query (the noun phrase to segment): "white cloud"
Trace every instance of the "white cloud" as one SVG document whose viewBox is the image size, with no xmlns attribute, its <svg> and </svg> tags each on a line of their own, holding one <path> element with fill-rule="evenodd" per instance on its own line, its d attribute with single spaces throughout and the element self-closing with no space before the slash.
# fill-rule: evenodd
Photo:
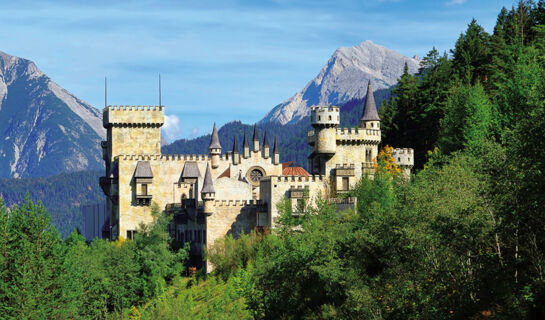
<svg viewBox="0 0 545 320">
<path fill-rule="evenodd" d="M 165 136 L 167 140 L 172 141 L 173 141 L 179 138 L 182 132 L 180 121 L 179 117 L 175 115 L 166 115 L 165 113 L 165 121 L 163 126 L 162 127 L 162 132 Z"/>
<path fill-rule="evenodd" d="M 460 5 L 466 2 L 468 0 L 451 0 L 446 3 L 446 5 L 450 6 L 455 5 Z"/>
</svg>

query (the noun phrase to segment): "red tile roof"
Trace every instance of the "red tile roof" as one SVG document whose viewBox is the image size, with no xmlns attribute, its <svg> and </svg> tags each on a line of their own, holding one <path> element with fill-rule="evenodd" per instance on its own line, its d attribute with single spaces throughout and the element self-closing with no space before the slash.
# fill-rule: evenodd
<svg viewBox="0 0 545 320">
<path fill-rule="evenodd" d="M 226 177 L 230 177 L 230 168 L 229 168 L 225 170 L 218 178 Z"/>
<path fill-rule="evenodd" d="M 284 167 L 283 170 L 282 174 L 285 176 L 304 176 L 308 178 L 309 174 L 304 168 L 300 167 Z"/>
</svg>

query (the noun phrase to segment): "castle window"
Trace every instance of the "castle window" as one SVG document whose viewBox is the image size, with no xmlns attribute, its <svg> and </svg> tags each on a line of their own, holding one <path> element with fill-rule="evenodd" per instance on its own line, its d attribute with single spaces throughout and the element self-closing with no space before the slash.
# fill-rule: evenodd
<svg viewBox="0 0 545 320">
<path fill-rule="evenodd" d="M 136 232 L 135 230 L 128 230 L 126 231 L 126 235 L 127 237 L 125 238 L 132 240 L 134 239 L 134 236 Z"/>
<path fill-rule="evenodd" d="M 349 177 L 342 177 L 342 190 L 349 190 Z"/>
<path fill-rule="evenodd" d="M 375 127 L 374 126 L 373 122 L 372 124 L 371 122 L 371 128 Z"/>
<path fill-rule="evenodd" d="M 146 184 L 142 184 L 141 189 L 142 189 L 141 191 L 141 195 L 147 196 L 148 194 L 148 185 Z"/>
<path fill-rule="evenodd" d="M 365 162 L 372 162 L 372 151 L 370 149 L 366 149 L 365 154 Z"/>
<path fill-rule="evenodd" d="M 332 119 L 331 114 L 329 117 L 330 122 Z"/>
</svg>

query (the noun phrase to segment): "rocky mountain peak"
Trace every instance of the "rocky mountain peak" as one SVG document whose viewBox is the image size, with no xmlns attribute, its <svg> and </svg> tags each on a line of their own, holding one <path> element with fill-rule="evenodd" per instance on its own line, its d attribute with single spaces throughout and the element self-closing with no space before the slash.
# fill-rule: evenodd
<svg viewBox="0 0 545 320">
<path fill-rule="evenodd" d="M 60 172 L 101 168 L 100 141 L 105 136 L 101 112 L 89 105 L 55 83 L 38 68 L 32 61 L 10 55 L 0 51 L 0 131 L 2 139 L 0 139 L 0 177 L 42 176 Z"/>
<path fill-rule="evenodd" d="M 274 108 L 260 122 L 296 123 L 310 114 L 310 107 L 318 105 L 338 105 L 353 99 L 360 99 L 366 96 L 367 82 L 372 79 L 374 90 L 386 89 L 396 84 L 403 71 L 404 63 L 408 64 L 409 72 L 417 73 L 420 63 L 419 59 L 410 58 L 367 40 L 361 44 L 351 47 L 341 47 L 336 50 L 317 76 L 306 85 L 304 89 Z"/>
</svg>

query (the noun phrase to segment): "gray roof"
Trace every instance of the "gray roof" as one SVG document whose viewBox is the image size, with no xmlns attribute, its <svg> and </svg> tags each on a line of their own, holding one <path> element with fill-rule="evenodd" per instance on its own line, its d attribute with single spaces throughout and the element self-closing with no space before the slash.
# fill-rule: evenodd
<svg viewBox="0 0 545 320">
<path fill-rule="evenodd" d="M 254 124 L 254 130 L 253 137 L 253 141 L 259 141 L 259 137 L 258 133 L 257 126 L 258 125 Z"/>
<path fill-rule="evenodd" d="M 362 116 L 360 120 L 363 121 L 380 121 L 379 115 L 378 114 L 376 105 L 371 84 L 371 80 L 369 80 L 367 92 L 366 99 Z"/>
<path fill-rule="evenodd" d="M 137 164 L 135 171 L 134 177 L 137 178 L 153 178 L 153 175 L 149 161 L 138 161 Z"/>
<path fill-rule="evenodd" d="M 236 137 L 234 137 L 233 148 L 232 152 L 234 153 L 232 154 L 239 153 L 238 144 L 237 146 L 237 141 Z"/>
<path fill-rule="evenodd" d="M 201 177 L 197 162 L 191 161 L 187 161 L 189 162 L 185 162 L 181 177 L 184 178 L 197 178 Z"/>
<path fill-rule="evenodd" d="M 273 154 L 278 154 L 279 152 L 277 145 L 277 137 L 275 137 L 273 149 Z"/>
<path fill-rule="evenodd" d="M 243 144 L 243 148 L 249 148 L 249 144 L 248 143 L 246 131 L 244 131 L 244 137 Z"/>
<path fill-rule="evenodd" d="M 267 131 L 265 131 L 264 136 L 263 147 L 267 147 L 267 148 L 269 147 L 267 136 Z"/>
<path fill-rule="evenodd" d="M 221 146 L 219 141 L 218 132 L 216 126 L 216 125 L 214 122 L 213 131 L 211 137 L 209 148 L 220 148 L 221 150 Z"/>
<path fill-rule="evenodd" d="M 201 193 L 215 193 L 215 189 L 214 188 L 210 170 L 210 166 L 208 163 L 204 179 L 203 187 L 201 191 Z"/>
</svg>

